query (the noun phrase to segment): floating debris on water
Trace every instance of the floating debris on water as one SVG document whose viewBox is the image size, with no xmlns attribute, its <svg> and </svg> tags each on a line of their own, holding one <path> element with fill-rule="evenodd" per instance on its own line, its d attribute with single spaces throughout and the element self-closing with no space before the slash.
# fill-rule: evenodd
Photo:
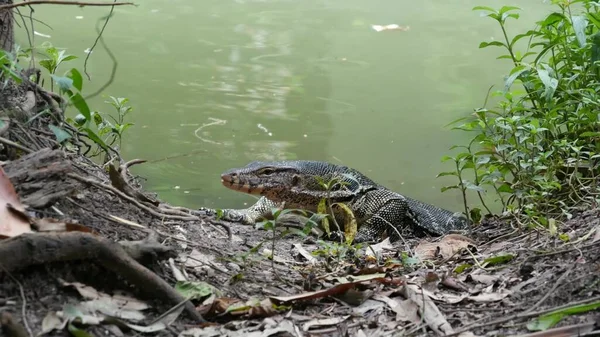
<svg viewBox="0 0 600 337">
<path fill-rule="evenodd" d="M 259 124 L 261 123 L 257 124 L 257 127 L 263 131 L 269 135 L 267 136 L 272 136 L 272 133 L 265 127 L 261 124 Z"/>
<path fill-rule="evenodd" d="M 394 30 L 407 31 L 411 28 L 408 26 L 402 26 L 395 24 L 391 24 L 387 25 L 371 25 L 371 26 L 375 31 L 379 32 L 389 30 Z"/>
</svg>

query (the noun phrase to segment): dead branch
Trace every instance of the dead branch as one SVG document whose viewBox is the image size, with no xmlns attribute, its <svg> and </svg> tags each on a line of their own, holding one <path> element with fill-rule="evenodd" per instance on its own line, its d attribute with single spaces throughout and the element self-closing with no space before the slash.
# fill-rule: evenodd
<svg viewBox="0 0 600 337">
<path fill-rule="evenodd" d="M 46 4 L 61 5 L 74 5 L 82 7 L 87 6 L 113 6 L 132 5 L 136 4 L 132 2 L 115 2 L 111 3 L 99 2 L 90 2 L 72 1 L 50 0 L 30 0 L 28 1 L 24 1 L 17 3 L 10 4 L 4 5 L 0 5 L 0 10 L 9 9 L 17 7 L 21 7 L 25 6 Z"/>
<path fill-rule="evenodd" d="M 9 272 L 27 267 L 46 263 L 82 260 L 93 260 L 109 270 L 123 277 L 134 285 L 146 296 L 150 298 L 157 298 L 171 305 L 175 305 L 186 299 L 177 292 L 165 281 L 148 269 L 140 264 L 128 254 L 122 246 L 107 239 L 82 232 L 63 232 L 61 233 L 30 233 L 17 236 L 0 242 L 0 265 Z M 206 322 L 203 318 L 195 309 L 194 305 L 188 301 L 185 305 L 185 310 L 189 316 L 199 322 Z"/>
<path fill-rule="evenodd" d="M 116 188 L 127 195 L 140 201 L 149 203 L 155 206 L 159 206 L 159 202 L 150 198 L 141 192 L 135 189 L 128 183 L 127 174 L 127 169 L 126 165 L 121 165 L 118 169 L 111 163 L 109 166 L 109 175 L 111 182 L 112 186 Z"/>
</svg>

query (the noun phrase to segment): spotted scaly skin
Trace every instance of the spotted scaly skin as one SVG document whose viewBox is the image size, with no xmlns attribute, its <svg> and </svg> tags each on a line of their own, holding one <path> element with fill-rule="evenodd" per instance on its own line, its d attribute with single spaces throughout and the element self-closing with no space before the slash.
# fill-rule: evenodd
<svg viewBox="0 0 600 337">
<path fill-rule="evenodd" d="M 223 215 L 224 220 L 237 221 L 250 225 L 269 215 L 272 208 L 283 206 L 287 209 L 302 209 L 315 212 L 321 199 L 328 198 L 332 203 L 339 202 L 347 204 L 354 213 L 358 226 L 354 242 L 376 241 L 386 234 L 393 241 L 399 239 L 401 235 L 412 234 L 419 236 L 426 234 L 442 235 L 452 230 L 462 230 L 468 227 L 467 219 L 460 213 L 455 213 L 412 199 L 390 190 L 376 183 L 355 169 L 325 162 L 300 160 L 295 161 L 261 162 L 255 161 L 242 168 L 231 169 L 220 175 L 223 185 L 233 190 L 262 196 L 257 203 L 246 209 L 225 209 Z M 342 182 L 329 191 L 325 190 L 318 181 L 327 182 L 333 179 Z M 343 214 L 335 214 L 339 224 L 343 224 Z"/>
</svg>

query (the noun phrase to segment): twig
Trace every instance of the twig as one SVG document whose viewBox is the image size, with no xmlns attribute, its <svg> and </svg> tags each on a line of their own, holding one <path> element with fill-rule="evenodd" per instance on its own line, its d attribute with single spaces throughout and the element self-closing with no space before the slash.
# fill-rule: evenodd
<svg viewBox="0 0 600 337">
<path fill-rule="evenodd" d="M 8 139 L 1 137 L 0 138 L 0 143 L 2 143 L 6 145 L 12 146 L 28 153 L 33 153 L 34 151 L 26 147 L 12 141 Z"/>
<path fill-rule="evenodd" d="M 103 184 L 94 180 L 83 177 L 73 173 L 68 173 L 67 176 L 71 178 L 75 179 L 81 182 L 89 184 L 107 190 L 132 203 L 155 216 L 165 219 L 179 220 L 184 221 L 197 221 L 201 219 L 196 216 L 182 216 L 162 214 L 143 204 L 112 186 Z"/>
<path fill-rule="evenodd" d="M 92 46 L 89 50 L 84 61 L 84 72 L 88 78 L 88 80 L 91 80 L 91 78 L 87 71 L 87 66 L 88 60 L 90 56 L 95 48 L 98 42 L 102 37 L 102 35 L 109 21 L 112 16 L 114 9 L 114 5 L 117 1 L 118 0 L 114 0 L 111 7 L 109 14 L 107 16 L 105 21 L 94 42 Z"/>
<path fill-rule="evenodd" d="M 102 34 L 114 10 L 114 5 L 113 5 L 108 16 L 107 17 L 101 30 L 99 29 L 96 23 L 96 30 L 98 35 L 93 45 L 90 49 L 90 52 L 88 53 L 84 62 L 84 72 L 89 80 L 90 76 L 87 72 L 87 61 L 96 45 L 97 42 L 100 42 L 109 56 L 112 62 L 111 74 L 107 82 L 100 87 L 97 91 L 91 94 L 86 96 L 85 99 L 87 100 L 98 95 L 111 85 L 115 78 L 118 65 L 118 61 L 112 52 L 108 47 L 104 41 Z"/>
<path fill-rule="evenodd" d="M 56 0 L 30 0 L 17 3 L 2 5 L 0 5 L 0 10 L 9 9 L 17 7 L 21 7 L 25 6 L 46 4 L 61 5 L 76 5 L 80 7 L 89 6 L 111 6 L 132 5 L 136 4 L 132 2 L 117 2 L 113 3 L 93 2 L 70 1 Z"/>
<path fill-rule="evenodd" d="M 26 310 L 27 302 L 23 287 L 21 283 L 8 271 L 1 265 L 0 266 L 0 270 L 1 270 L 7 274 L 9 278 L 10 278 L 18 285 L 22 302 L 22 318 L 23 324 L 25 327 L 30 337 L 33 337 L 34 335 L 30 327 L 29 326 L 26 314 Z"/>
</svg>

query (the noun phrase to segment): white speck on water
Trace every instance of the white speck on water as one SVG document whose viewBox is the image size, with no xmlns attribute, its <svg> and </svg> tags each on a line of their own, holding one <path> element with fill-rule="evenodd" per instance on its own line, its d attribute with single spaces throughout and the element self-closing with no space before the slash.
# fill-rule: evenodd
<svg viewBox="0 0 600 337">
<path fill-rule="evenodd" d="M 270 132 L 267 134 L 270 136 L 272 136 L 272 133 Z"/>
<path fill-rule="evenodd" d="M 153 9 L 149 11 L 152 13 L 157 13 L 160 11 L 157 9 Z"/>
<path fill-rule="evenodd" d="M 182 193 L 187 194 L 191 193 L 189 192 L 191 191 L 185 191 Z"/>
<path fill-rule="evenodd" d="M 306 138 L 307 138 L 307 134 L 304 134 L 303 137 Z"/>
<path fill-rule="evenodd" d="M 90 48 L 86 48 L 88 49 L 84 50 L 84 53 L 89 54 L 93 52 Z"/>
<path fill-rule="evenodd" d="M 246 202 L 244 202 L 243 205 L 246 206 L 249 204 Z"/>
<path fill-rule="evenodd" d="M 41 33 L 36 31 L 34 31 L 34 35 L 41 36 L 39 37 L 51 38 L 51 36 L 46 34 Z"/>
<path fill-rule="evenodd" d="M 174 189 L 180 189 L 180 186 L 175 186 Z"/>
<path fill-rule="evenodd" d="M 402 185 L 403 185 L 406 183 L 404 182 L 399 183 Z"/>
<path fill-rule="evenodd" d="M 80 20 L 84 18 L 83 16 L 77 16 L 74 18 Z"/>
</svg>

